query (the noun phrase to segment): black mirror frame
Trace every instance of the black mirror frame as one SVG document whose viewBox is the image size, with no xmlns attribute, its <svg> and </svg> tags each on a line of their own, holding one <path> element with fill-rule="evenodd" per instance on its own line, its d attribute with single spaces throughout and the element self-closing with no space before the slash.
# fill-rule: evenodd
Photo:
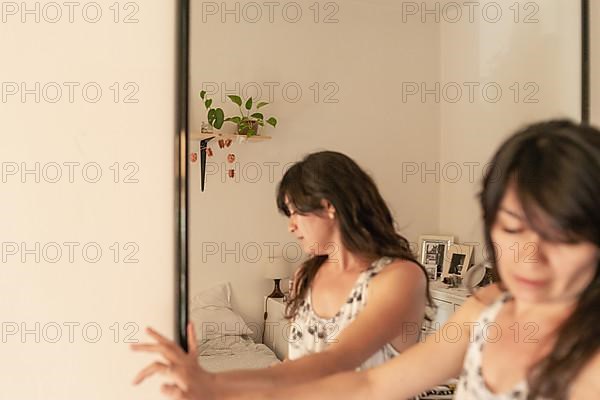
<svg viewBox="0 0 600 400">
<path fill-rule="evenodd" d="M 581 0 L 581 83 L 581 122 L 588 124 L 590 121 L 590 69 L 590 5 L 589 0 Z"/>
<path fill-rule="evenodd" d="M 176 323 L 177 341 L 183 349 L 187 351 L 187 333 L 186 328 L 188 321 L 188 283 L 189 279 L 188 250 L 188 217 L 189 203 L 187 154 L 188 150 L 189 131 L 188 127 L 189 115 L 189 40 L 190 0 L 179 0 L 177 10 L 177 24 L 178 29 L 177 38 L 177 84 L 178 88 L 177 99 L 178 118 L 175 142 L 176 182 L 176 248 L 176 273 L 175 282 L 177 286 L 175 290 L 176 296 L 175 302 L 177 319 Z"/>
</svg>

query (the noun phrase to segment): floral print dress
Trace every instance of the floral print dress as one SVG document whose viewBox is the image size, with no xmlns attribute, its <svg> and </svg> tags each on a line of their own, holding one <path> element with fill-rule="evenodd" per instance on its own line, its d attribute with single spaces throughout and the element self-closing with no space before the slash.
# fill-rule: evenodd
<svg viewBox="0 0 600 400">
<path fill-rule="evenodd" d="M 367 294 L 370 281 L 389 264 L 394 260 L 389 257 L 382 257 L 371 264 L 369 268 L 360 274 L 345 303 L 333 318 L 321 318 L 314 312 L 311 302 L 311 291 L 309 287 L 305 297 L 291 326 L 288 356 L 291 361 L 309 354 L 321 352 L 337 341 L 338 336 L 357 316 L 367 305 L 368 298 Z M 356 369 L 361 370 L 375 367 L 395 357 L 398 353 L 391 344 L 387 343 Z"/>
</svg>

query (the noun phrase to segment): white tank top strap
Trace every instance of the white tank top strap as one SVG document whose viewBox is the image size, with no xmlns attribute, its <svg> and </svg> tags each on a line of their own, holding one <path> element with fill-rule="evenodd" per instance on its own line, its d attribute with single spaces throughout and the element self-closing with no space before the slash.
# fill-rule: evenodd
<svg viewBox="0 0 600 400">
<path fill-rule="evenodd" d="M 482 372 L 482 355 L 484 346 L 487 340 L 488 332 L 492 326 L 496 324 L 495 321 L 504 304 L 512 298 L 509 292 L 505 292 L 493 303 L 483 311 L 478 319 L 466 354 L 462 371 L 454 400 L 526 400 L 528 392 L 527 382 L 524 380 L 520 382 L 507 392 L 497 394 L 490 391 L 484 379 Z"/>
</svg>

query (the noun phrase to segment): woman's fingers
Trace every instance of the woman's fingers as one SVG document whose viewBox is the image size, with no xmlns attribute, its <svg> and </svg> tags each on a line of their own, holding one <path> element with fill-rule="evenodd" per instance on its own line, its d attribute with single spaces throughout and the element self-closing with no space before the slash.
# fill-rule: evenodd
<svg viewBox="0 0 600 400">
<path fill-rule="evenodd" d="M 189 355 L 194 357 L 195 359 L 197 356 L 197 343 L 194 326 L 192 322 L 188 323 L 188 351 Z"/>
<path fill-rule="evenodd" d="M 177 385 L 173 384 L 163 384 L 162 386 L 161 384 L 161 389 L 162 393 L 168 396 L 173 399 L 180 400 L 185 400 L 186 398 L 184 393 Z"/>
<path fill-rule="evenodd" d="M 174 364 L 169 365 L 159 362 L 155 362 L 141 370 L 138 374 L 134 379 L 133 384 L 138 385 L 146 379 L 157 373 L 171 376 L 179 386 L 185 389 L 189 386 L 186 376 L 185 366 Z"/>
<path fill-rule="evenodd" d="M 150 327 L 147 327 L 146 330 L 147 333 L 161 344 L 167 347 L 178 350 L 179 348 L 174 342 L 166 338 L 156 331 Z"/>
<path fill-rule="evenodd" d="M 137 375 L 134 379 L 133 384 L 136 385 L 140 383 L 149 377 L 157 373 L 161 373 L 165 374 L 169 372 L 169 366 L 163 363 L 159 362 L 154 362 L 142 370 Z"/>
<path fill-rule="evenodd" d="M 130 348 L 134 351 L 150 352 L 155 353 L 159 353 L 163 355 L 168 361 L 173 362 L 177 361 L 180 355 L 179 352 L 175 351 L 170 347 L 163 344 L 141 343 L 135 343 L 130 345 Z"/>
<path fill-rule="evenodd" d="M 155 353 L 160 353 L 169 363 L 155 362 L 151 364 L 138 373 L 133 382 L 135 385 L 139 384 L 149 377 L 158 373 L 170 375 L 175 380 L 175 384 L 171 385 L 165 385 L 165 394 L 169 394 L 170 398 L 182 399 L 189 385 L 189 378 L 198 367 L 196 356 L 197 351 L 196 346 L 196 339 L 193 324 L 188 324 L 188 341 L 189 349 L 188 354 L 184 353 L 182 349 L 173 342 L 167 339 L 151 328 L 147 328 L 148 334 L 158 341 L 155 343 L 136 343 L 130 345 L 131 350 Z M 194 361 L 191 364 L 190 359 Z"/>
<path fill-rule="evenodd" d="M 184 354 L 180 347 L 170 340 L 161 335 L 150 327 L 145 330 L 150 336 L 157 340 L 158 343 L 149 343 L 133 344 L 129 347 L 135 351 L 153 352 L 157 352 L 163 355 L 167 360 L 171 362 L 175 362 L 178 358 Z"/>
</svg>

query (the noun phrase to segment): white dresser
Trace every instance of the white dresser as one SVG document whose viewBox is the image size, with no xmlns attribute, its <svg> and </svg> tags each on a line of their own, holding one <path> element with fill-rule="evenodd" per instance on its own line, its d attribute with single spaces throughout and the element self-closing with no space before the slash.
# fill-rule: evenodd
<svg viewBox="0 0 600 400">
<path fill-rule="evenodd" d="M 282 298 L 266 298 L 266 310 L 268 314 L 265 325 L 264 344 L 272 350 L 280 360 L 286 359 L 288 352 L 288 346 L 291 322 L 284 318 L 285 312 L 285 305 Z"/>
<path fill-rule="evenodd" d="M 435 315 L 430 314 L 434 320 L 430 322 L 426 321 L 424 330 L 426 335 L 440 328 L 464 302 L 470 295 L 470 293 L 467 289 L 461 288 L 448 288 L 448 286 L 440 281 L 430 281 L 430 289 L 433 300 L 438 309 Z"/>
</svg>

